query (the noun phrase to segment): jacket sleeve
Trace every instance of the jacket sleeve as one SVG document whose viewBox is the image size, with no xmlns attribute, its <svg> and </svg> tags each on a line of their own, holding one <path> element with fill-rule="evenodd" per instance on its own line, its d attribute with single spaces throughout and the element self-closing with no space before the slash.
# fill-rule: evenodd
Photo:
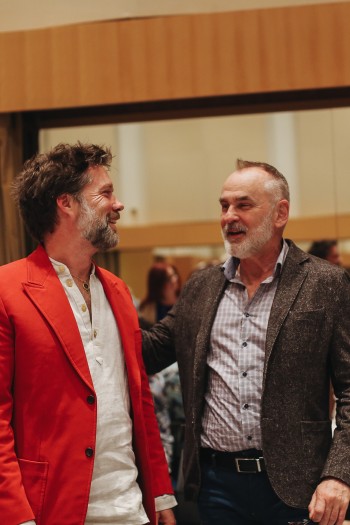
<svg viewBox="0 0 350 525">
<path fill-rule="evenodd" d="M 7 525 L 17 525 L 35 518 L 26 496 L 22 481 L 21 473 L 15 451 L 15 447 L 13 430 L 11 424 L 13 408 L 13 384 L 14 368 L 15 346 L 15 333 L 7 314 L 5 307 L 0 297 L 0 511 L 1 521 Z"/>
<path fill-rule="evenodd" d="M 156 324 L 149 330 L 142 330 L 142 345 L 143 357 L 147 373 L 150 375 L 159 372 L 176 361 L 176 356 L 173 331 L 178 304 L 176 304 L 163 320 Z"/>
<path fill-rule="evenodd" d="M 345 272 L 342 281 L 338 286 L 334 316 L 334 324 L 331 348 L 330 351 L 330 360 L 332 379 L 335 395 L 337 399 L 336 412 L 336 426 L 331 447 L 328 456 L 322 475 L 324 477 L 329 476 L 337 478 L 350 485 L 350 463 L 349 459 L 350 453 L 350 276 Z"/>
</svg>

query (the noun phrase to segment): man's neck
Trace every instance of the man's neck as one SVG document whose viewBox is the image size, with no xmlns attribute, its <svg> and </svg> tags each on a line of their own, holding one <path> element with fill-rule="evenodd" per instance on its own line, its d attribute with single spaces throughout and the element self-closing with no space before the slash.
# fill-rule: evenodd
<svg viewBox="0 0 350 525">
<path fill-rule="evenodd" d="M 273 273 L 276 263 L 280 253 L 282 244 L 279 243 L 272 246 L 267 247 L 260 253 L 254 256 L 240 260 L 240 277 L 243 283 L 247 286 L 257 286 Z"/>
<path fill-rule="evenodd" d="M 44 247 L 49 257 L 66 265 L 69 269 L 71 274 L 77 276 L 82 279 L 88 279 L 91 272 L 92 257 L 96 251 L 92 248 L 91 244 L 86 241 L 77 243 L 76 241 L 71 242 L 67 239 L 58 239 L 51 236 L 44 241 Z"/>
</svg>

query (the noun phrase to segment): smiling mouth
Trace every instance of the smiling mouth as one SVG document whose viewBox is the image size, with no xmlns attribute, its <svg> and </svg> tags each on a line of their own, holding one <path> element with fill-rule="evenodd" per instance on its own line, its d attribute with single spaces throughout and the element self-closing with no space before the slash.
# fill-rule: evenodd
<svg viewBox="0 0 350 525">
<path fill-rule="evenodd" d="M 226 236 L 229 237 L 236 237 L 241 235 L 245 235 L 246 233 L 245 231 L 241 230 L 229 230 L 226 232 Z"/>
<path fill-rule="evenodd" d="M 120 217 L 119 213 L 118 215 L 112 217 L 108 217 L 108 223 L 112 224 L 116 224 Z"/>
</svg>

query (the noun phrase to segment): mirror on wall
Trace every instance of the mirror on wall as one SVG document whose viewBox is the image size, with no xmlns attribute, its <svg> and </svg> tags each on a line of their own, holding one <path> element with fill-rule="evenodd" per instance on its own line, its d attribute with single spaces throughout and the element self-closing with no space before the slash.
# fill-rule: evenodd
<svg viewBox="0 0 350 525">
<path fill-rule="evenodd" d="M 305 250 L 315 238 L 338 238 L 344 265 L 350 266 L 350 185 L 347 139 L 350 133 L 350 108 L 329 109 L 157 121 L 137 123 L 46 129 L 40 131 L 40 150 L 45 151 L 59 142 L 89 141 L 110 146 L 114 156 L 111 174 L 118 197 L 125 205 L 120 222 L 121 242 L 118 252 L 120 276 L 130 285 L 136 295 L 142 297 L 145 291 L 145 281 L 147 270 L 155 257 L 163 257 L 180 266 L 183 279 L 187 278 L 190 272 L 203 261 L 220 260 L 225 257 L 220 237 L 218 200 L 222 183 L 229 173 L 234 171 L 236 157 L 267 162 L 277 167 L 287 178 L 291 191 L 291 218 L 287 233 Z M 143 235 L 148 225 L 163 228 L 161 244 L 144 245 Z M 186 235 L 182 237 L 181 232 L 186 224 L 186 231 L 191 230 L 191 225 L 202 228 L 200 237 Z M 203 240 L 208 223 L 217 224 L 217 237 L 208 234 L 208 245 Z M 123 237 L 131 228 L 134 241 L 123 248 Z"/>
</svg>

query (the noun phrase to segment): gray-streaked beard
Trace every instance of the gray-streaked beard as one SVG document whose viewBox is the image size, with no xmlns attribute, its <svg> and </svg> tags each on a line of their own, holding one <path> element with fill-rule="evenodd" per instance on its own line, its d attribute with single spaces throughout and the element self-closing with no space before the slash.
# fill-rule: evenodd
<svg viewBox="0 0 350 525">
<path fill-rule="evenodd" d="M 103 219 L 97 214 L 96 210 L 90 207 L 85 198 L 80 197 L 79 202 L 81 206 L 80 215 L 78 225 L 83 237 L 91 243 L 96 248 L 100 251 L 105 251 L 116 246 L 119 242 L 119 235 L 108 225 L 108 215 Z"/>
<path fill-rule="evenodd" d="M 230 256 L 232 256 L 242 260 L 257 254 L 263 247 L 273 236 L 273 226 L 272 219 L 273 211 L 265 217 L 260 225 L 252 231 L 242 226 L 242 229 L 246 231 L 247 237 L 238 243 L 230 242 L 226 237 L 226 233 L 228 228 L 227 224 L 222 230 L 222 234 L 226 253 Z M 240 227 L 239 223 L 237 223 L 236 227 Z"/>
</svg>

